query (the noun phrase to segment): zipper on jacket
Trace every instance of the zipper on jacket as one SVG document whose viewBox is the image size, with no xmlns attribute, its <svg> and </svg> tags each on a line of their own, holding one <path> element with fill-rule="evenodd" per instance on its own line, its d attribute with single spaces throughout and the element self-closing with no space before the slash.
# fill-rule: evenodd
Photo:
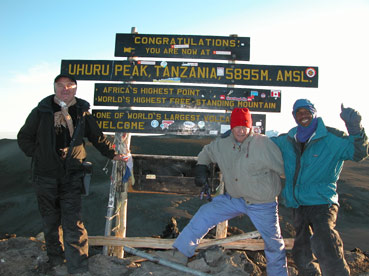
<svg viewBox="0 0 369 276">
<path fill-rule="evenodd" d="M 294 149 L 296 156 L 296 165 L 295 172 L 293 180 L 293 196 L 296 202 L 300 205 L 302 205 L 301 204 L 297 198 L 295 192 L 295 190 L 297 183 L 298 176 L 301 168 L 301 162 L 302 156 L 307 149 L 311 147 L 311 145 L 317 142 L 321 138 L 312 140 L 313 135 L 304 145 L 303 152 L 302 151 L 301 144 L 294 139 L 289 137 L 292 141 L 293 147 L 294 145 Z"/>
<path fill-rule="evenodd" d="M 250 142 L 252 141 L 248 141 L 247 145 L 246 154 L 246 158 L 250 157 L 249 156 L 249 152 Z"/>
<path fill-rule="evenodd" d="M 293 191 L 292 189 L 294 199 L 298 205 L 301 205 L 296 196 L 295 191 L 296 186 L 299 173 L 301 165 L 301 150 L 298 143 L 296 142 L 294 138 L 290 138 L 289 136 L 289 139 L 291 139 L 291 142 L 293 146 L 296 156 L 295 173 L 293 179 Z"/>
</svg>

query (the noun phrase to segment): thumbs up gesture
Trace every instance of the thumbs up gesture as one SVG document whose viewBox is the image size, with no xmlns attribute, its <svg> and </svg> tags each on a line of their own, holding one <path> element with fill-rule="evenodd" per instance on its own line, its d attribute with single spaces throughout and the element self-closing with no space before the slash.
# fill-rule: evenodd
<svg viewBox="0 0 369 276">
<path fill-rule="evenodd" d="M 361 116 L 359 112 L 351 108 L 345 108 L 342 102 L 341 107 L 341 111 L 340 116 L 343 121 L 344 121 L 349 134 L 351 135 L 355 135 L 359 134 L 362 128 L 361 123 Z"/>
</svg>

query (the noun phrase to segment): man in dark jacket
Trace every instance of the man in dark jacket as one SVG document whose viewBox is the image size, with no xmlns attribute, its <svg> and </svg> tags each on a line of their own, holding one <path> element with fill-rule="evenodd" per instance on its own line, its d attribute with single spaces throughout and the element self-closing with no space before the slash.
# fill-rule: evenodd
<svg viewBox="0 0 369 276">
<path fill-rule="evenodd" d="M 88 236 L 81 217 L 81 198 L 84 172 L 82 164 L 86 157 L 86 152 L 83 138 L 85 137 L 106 157 L 116 160 L 123 160 L 124 156 L 116 154 L 113 146 L 102 132 L 89 112 L 89 103 L 76 97 L 77 83 L 73 77 L 68 75 L 58 75 L 54 81 L 54 88 L 55 94 L 44 98 L 31 112 L 19 132 L 17 137 L 19 146 L 27 156 L 32 157 L 33 169 L 33 180 L 37 197 L 39 210 L 42 219 L 48 258 L 48 268 L 64 263 L 64 255 L 67 262 L 68 273 L 79 275 L 89 275 L 88 268 Z M 60 242 L 58 229 L 61 225 L 63 231 L 64 251 Z M 72 139 L 75 144 L 70 148 Z"/>
<path fill-rule="evenodd" d="M 339 206 L 337 190 L 337 182 L 345 160 L 360 161 L 368 157 L 368 139 L 361 124 L 361 115 L 353 109 L 341 107 L 342 111 L 340 115 L 346 125 L 349 135 L 336 129 L 325 126 L 322 118 L 317 117 L 317 112 L 313 104 L 308 99 L 299 99 L 294 104 L 292 113 L 297 125 L 288 132 L 272 139 L 279 147 L 283 156 L 286 180 L 285 186 L 282 193 L 286 206 L 293 208 L 294 224 L 296 235 L 292 253 L 293 258 L 299 270 L 299 275 L 309 275 L 348 276 L 350 272 L 344 257 L 343 244 L 339 234 L 335 229 Z"/>
</svg>

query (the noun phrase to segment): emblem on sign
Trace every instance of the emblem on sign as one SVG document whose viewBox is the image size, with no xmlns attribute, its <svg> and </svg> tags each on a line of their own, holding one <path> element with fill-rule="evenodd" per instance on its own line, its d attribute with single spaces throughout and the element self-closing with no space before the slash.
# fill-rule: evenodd
<svg viewBox="0 0 369 276">
<path fill-rule="evenodd" d="M 312 78 L 316 75 L 316 70 L 313 68 L 307 68 L 305 72 L 307 76 L 307 77 Z"/>
<path fill-rule="evenodd" d="M 183 124 L 185 129 L 191 129 L 195 127 L 196 125 L 194 122 L 190 121 L 185 121 Z"/>
<path fill-rule="evenodd" d="M 198 127 L 201 129 L 205 127 L 205 122 L 203 121 L 199 121 L 198 123 Z"/>
<path fill-rule="evenodd" d="M 169 126 L 173 124 L 175 122 L 172 120 L 163 120 L 160 126 L 163 130 L 165 129 L 169 129 Z"/>
<path fill-rule="evenodd" d="M 159 122 L 157 120 L 153 120 L 152 122 L 151 120 L 151 125 L 154 129 L 155 128 L 159 126 Z"/>
</svg>

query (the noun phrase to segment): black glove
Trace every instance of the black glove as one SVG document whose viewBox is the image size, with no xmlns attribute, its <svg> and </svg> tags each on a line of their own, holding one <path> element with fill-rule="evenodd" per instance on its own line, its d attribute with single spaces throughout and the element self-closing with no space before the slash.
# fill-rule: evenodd
<svg viewBox="0 0 369 276">
<path fill-rule="evenodd" d="M 211 189 L 208 184 L 207 182 L 203 187 L 203 188 L 200 195 L 200 199 L 202 200 L 204 195 L 206 195 L 206 199 L 209 201 L 212 201 L 211 190 Z"/>
<path fill-rule="evenodd" d="M 207 183 L 209 174 L 208 166 L 206 165 L 196 165 L 195 170 L 195 182 L 196 186 L 201 187 L 203 186 Z"/>
<path fill-rule="evenodd" d="M 221 133 L 221 138 L 226 138 L 231 134 L 231 130 L 230 129 L 228 130 L 222 134 Z"/>
<path fill-rule="evenodd" d="M 349 134 L 351 135 L 355 135 L 359 134 L 362 129 L 361 122 L 361 117 L 360 113 L 355 110 L 351 108 L 344 108 L 343 104 L 341 104 L 341 112 L 340 116 L 343 121 L 344 121 Z"/>
</svg>

